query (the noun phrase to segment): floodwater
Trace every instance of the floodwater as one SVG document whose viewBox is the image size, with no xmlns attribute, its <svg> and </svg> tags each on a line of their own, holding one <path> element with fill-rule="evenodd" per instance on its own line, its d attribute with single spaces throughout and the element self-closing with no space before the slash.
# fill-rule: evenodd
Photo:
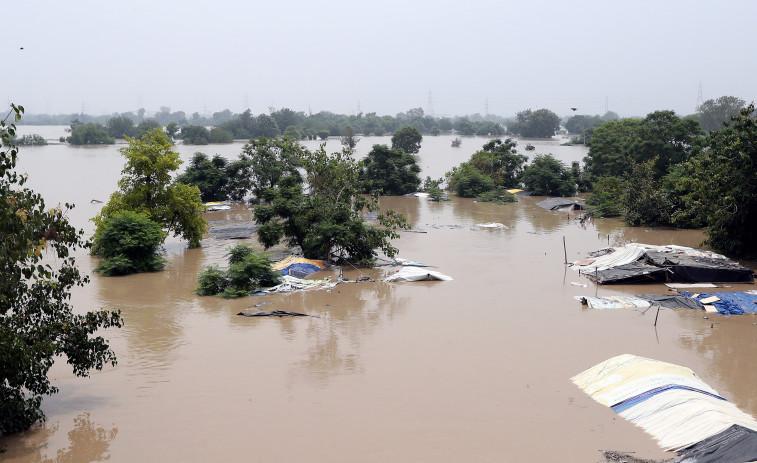
<svg viewBox="0 0 757 463">
<path fill-rule="evenodd" d="M 158 273 L 109 278 L 93 275 L 91 284 L 74 292 L 73 303 L 79 312 L 103 307 L 122 310 L 125 328 L 105 331 L 120 363 L 86 378 L 73 378 L 63 361 L 55 364 L 51 376 L 61 392 L 44 400 L 47 423 L 1 440 L 8 450 L 0 459 L 9 462 L 74 461 L 382 462 L 599 461 L 599 449 L 632 450 L 644 458 L 669 458 L 648 435 L 592 400 L 570 382 L 569 377 L 609 357 L 627 352 L 687 366 L 745 412 L 757 415 L 757 364 L 751 358 L 757 344 L 757 319 L 749 315 L 728 317 L 683 310 L 662 309 L 655 329 L 655 311 L 586 310 L 572 296 L 666 292 L 662 285 L 596 287 L 563 264 L 595 249 L 631 241 L 698 246 L 704 236 L 698 231 L 627 228 L 619 220 L 606 219 L 580 226 L 569 213 L 546 211 L 534 205 L 541 198 L 520 198 L 518 203 L 501 206 L 462 198 L 438 204 L 417 198 L 383 197 L 381 207 L 396 209 L 426 233 L 403 233 L 397 243 L 401 257 L 421 261 L 454 278 L 451 282 L 383 283 L 379 279 L 392 268 L 344 269 L 346 277 L 371 276 L 376 282 L 340 284 L 330 292 L 317 291 L 231 300 L 194 295 L 195 278 L 205 264 L 223 263 L 228 242 L 205 239 L 202 248 L 189 250 L 176 240 L 167 242 L 167 270 Z M 49 206 L 67 202 L 78 205 L 68 216 L 91 236 L 91 218 L 111 193 L 124 165 L 117 146 L 86 148 L 52 145 L 21 149 L 20 170 L 30 173 L 29 185 L 43 194 Z M 438 177 L 482 146 L 486 138 L 465 138 L 461 148 L 450 148 L 450 136 L 428 137 L 419 155 L 423 176 Z M 527 155 L 551 152 L 566 163 L 584 157 L 584 147 L 562 147 L 559 140 L 529 141 L 537 147 Z M 236 158 L 242 143 L 175 147 L 187 161 L 196 150 Z M 291 310 L 318 316 L 290 318 L 246 318 L 235 315 L 244 310 Z M 230 211 L 207 213 L 207 220 L 246 220 L 252 216 L 243 206 Z M 40 133 L 51 139 L 63 134 L 62 128 L 21 127 L 20 133 Z M 357 144 L 362 155 L 375 143 L 389 143 L 389 137 L 366 137 Z M 90 275 L 98 259 L 79 252 L 81 270 Z M 506 230 L 478 230 L 475 223 L 504 222 Z M 338 141 L 329 139 L 328 151 L 340 149 Z"/>
</svg>

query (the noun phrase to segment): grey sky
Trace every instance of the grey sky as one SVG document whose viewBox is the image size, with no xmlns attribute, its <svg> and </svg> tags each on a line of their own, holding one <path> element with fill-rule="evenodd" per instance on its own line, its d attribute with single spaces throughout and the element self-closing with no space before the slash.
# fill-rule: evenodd
<svg viewBox="0 0 757 463">
<path fill-rule="evenodd" d="M 563 116 L 576 106 L 580 114 L 604 114 L 605 104 L 623 116 L 644 115 L 656 109 L 672 109 L 683 115 L 694 111 L 701 81 L 704 100 L 730 94 L 750 101 L 755 98 L 754 22 L 757 17 L 757 1 L 569 1 L 447 0 L 322 1 L 140 0 L 3 0 L 3 38 L 0 48 L 4 69 L 0 77 L 0 91 L 8 102 L 23 104 L 29 113 L 85 112 L 99 114 L 165 106 L 188 113 L 221 110 L 267 112 L 268 107 L 344 113 L 369 112 L 392 115 L 419 105 L 428 111 L 429 90 L 435 115 L 485 113 L 487 99 L 489 113 L 509 116 L 524 108 L 547 108 Z"/>
</svg>

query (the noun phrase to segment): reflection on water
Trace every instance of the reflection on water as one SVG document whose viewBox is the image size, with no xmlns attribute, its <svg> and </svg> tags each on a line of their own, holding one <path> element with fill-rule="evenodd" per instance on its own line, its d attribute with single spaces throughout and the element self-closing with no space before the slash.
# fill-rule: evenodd
<svg viewBox="0 0 757 463">
<path fill-rule="evenodd" d="M 49 441 L 59 430 L 61 423 L 51 424 L 47 423 L 33 428 L 25 433 L 6 454 L 2 456 L 4 461 L 13 462 L 21 461 L 36 463 L 69 463 L 96 462 L 110 460 L 110 444 L 119 432 L 117 427 L 106 428 L 91 421 L 89 413 L 82 413 L 73 419 L 73 428 L 67 433 L 68 441 L 63 448 L 56 449 L 54 455 L 50 453 L 55 449 L 50 449 Z"/>
</svg>

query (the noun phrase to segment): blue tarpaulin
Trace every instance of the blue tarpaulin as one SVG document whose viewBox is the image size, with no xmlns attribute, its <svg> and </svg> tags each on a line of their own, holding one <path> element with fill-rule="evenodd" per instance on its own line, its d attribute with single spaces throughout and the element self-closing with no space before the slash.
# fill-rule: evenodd
<svg viewBox="0 0 757 463">
<path fill-rule="evenodd" d="M 699 293 L 696 298 L 691 292 L 684 292 L 681 293 L 687 297 L 692 298 L 698 301 L 714 296 L 718 297 L 721 300 L 710 303 L 717 309 L 719 314 L 740 315 L 749 312 L 757 312 L 757 295 L 741 292 L 729 292 Z"/>
</svg>

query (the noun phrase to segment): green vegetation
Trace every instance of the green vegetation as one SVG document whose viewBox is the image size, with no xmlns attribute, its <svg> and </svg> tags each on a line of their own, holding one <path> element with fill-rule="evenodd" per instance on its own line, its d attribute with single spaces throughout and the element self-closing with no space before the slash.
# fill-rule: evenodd
<svg viewBox="0 0 757 463">
<path fill-rule="evenodd" d="M 419 175 L 420 169 L 413 155 L 400 148 L 390 148 L 385 145 L 376 144 L 364 159 L 360 177 L 363 184 L 363 191 L 367 193 L 376 192 L 386 195 L 401 195 L 417 191 L 421 183 Z"/>
<path fill-rule="evenodd" d="M 114 139 L 108 135 L 108 130 L 100 124 L 92 124 L 94 123 L 83 124 L 76 120 L 71 123 L 69 130 L 72 134 L 65 139 L 69 144 L 76 145 L 111 144 L 115 143 Z"/>
<path fill-rule="evenodd" d="M 392 149 L 399 149 L 409 154 L 417 154 L 421 147 L 422 135 L 415 127 L 406 126 L 394 132 L 391 140 L 392 144 Z"/>
<path fill-rule="evenodd" d="M 347 125 L 342 131 L 340 139 L 341 144 L 353 150 L 360 138 L 356 136 L 356 133 L 353 127 Z"/>
<path fill-rule="evenodd" d="M 528 109 L 517 113 L 517 120 L 507 124 L 507 128 L 510 133 L 517 134 L 523 137 L 532 138 L 550 138 L 560 129 L 560 118 L 553 112 L 547 109 L 541 109 L 534 111 Z"/>
<path fill-rule="evenodd" d="M 476 197 L 499 186 L 510 188 L 517 188 L 520 184 L 520 179 L 523 173 L 523 166 L 528 158 L 517 153 L 516 142 L 509 138 L 504 141 L 495 139 L 483 145 L 482 149 L 472 155 L 469 161 L 465 162 L 454 168 L 447 175 L 449 181 L 448 188 L 461 197 Z"/>
<path fill-rule="evenodd" d="M 231 248 L 227 254 L 229 266 L 225 270 L 216 265 L 205 267 L 198 278 L 197 294 L 203 296 L 220 295 L 225 298 L 235 298 L 247 296 L 264 288 L 274 286 L 279 283 L 278 275 L 271 269 L 271 263 L 265 255 L 256 252 L 249 244 L 239 244 Z"/>
<path fill-rule="evenodd" d="M 24 110 L 22 106 L 11 105 L 11 110 L 0 123 L 0 224 L 0 270 L 2 277 L 0 284 L 0 436 L 27 429 L 45 417 L 41 407 L 43 396 L 59 392 L 47 375 L 56 358 L 64 357 L 76 376 L 88 376 L 90 369 L 100 370 L 107 364 L 116 364 L 116 357 L 104 337 L 94 335 L 100 329 L 122 326 L 121 313 L 102 310 L 75 314 L 70 304 L 72 287 L 85 285 L 90 280 L 80 274 L 72 251 L 86 246 L 82 231 L 76 229 L 68 222 L 67 214 L 73 205 L 47 209 L 41 196 L 24 186 L 27 177 L 16 172 L 18 149 L 10 140 L 15 134 L 15 123 L 5 123 L 12 114 L 18 123 Z"/>
<path fill-rule="evenodd" d="M 501 205 L 514 202 L 518 202 L 514 194 L 508 192 L 505 187 L 496 187 L 496 189 L 485 192 L 478 196 L 477 200 L 480 202 L 494 202 Z"/>
<path fill-rule="evenodd" d="M 739 98 L 731 96 L 722 96 L 716 99 L 710 99 L 705 101 L 698 107 L 696 112 L 693 116 L 700 124 L 703 131 L 708 132 L 722 130 L 726 124 L 730 122 L 731 118 L 739 116 L 739 111 L 746 106 L 745 101 Z"/>
<path fill-rule="evenodd" d="M 202 126 L 194 126 L 190 125 L 182 128 L 179 137 L 185 144 L 200 145 L 205 145 L 211 143 L 215 144 L 222 143 L 232 143 L 234 139 L 234 135 L 230 132 L 219 127 L 215 127 L 209 130 Z"/>
<path fill-rule="evenodd" d="M 202 202 L 223 201 L 228 198 L 227 188 L 228 182 L 228 174 L 226 170 L 228 163 L 226 159 L 216 154 L 210 161 L 205 153 L 196 152 L 185 172 L 176 177 L 176 182 L 195 186 L 200 190 Z"/>
<path fill-rule="evenodd" d="M 123 115 L 120 115 L 109 118 L 105 124 L 109 137 L 123 139 L 126 137 L 134 137 L 136 134 L 136 128 L 133 120 L 127 116 Z"/>
<path fill-rule="evenodd" d="M 364 211 L 379 211 L 376 199 L 363 196 L 360 178 L 360 165 L 350 155 L 351 151 L 345 148 L 342 152 L 327 154 L 323 144 L 318 150 L 311 152 L 303 148 L 297 149 L 294 160 L 285 158 L 291 153 L 279 150 L 271 152 L 277 159 L 268 164 L 287 166 L 295 162 L 304 172 L 304 178 L 297 173 L 291 172 L 283 175 L 270 186 L 265 186 L 259 198 L 262 203 L 254 209 L 255 220 L 259 224 L 258 239 L 267 248 L 276 245 L 284 238 L 290 246 L 298 246 L 306 258 L 325 259 L 335 257 L 371 266 L 379 248 L 388 257 L 396 256 L 397 250 L 390 241 L 399 237 L 397 230 L 406 226 L 405 218 L 391 210 L 378 215 L 379 228 L 366 224 L 360 216 Z"/>
<path fill-rule="evenodd" d="M 757 185 L 754 180 L 757 176 L 757 118 L 754 102 L 747 107 L 742 109 L 729 126 L 720 131 L 710 132 L 692 162 L 693 169 L 694 201 L 693 207 L 703 207 L 707 214 L 706 218 L 707 244 L 724 252 L 749 259 L 757 259 L 757 242 L 754 238 L 754 232 L 757 228 Z"/>
<path fill-rule="evenodd" d="M 536 195 L 545 196 L 573 196 L 576 192 L 576 180 L 573 175 L 571 170 L 560 161 L 550 154 L 544 155 L 537 155 L 533 160 L 531 164 L 526 167 L 521 178 L 526 189 Z"/>
<path fill-rule="evenodd" d="M 624 184 L 623 180 L 616 177 L 600 177 L 594 185 L 591 197 L 587 200 L 588 212 L 595 217 L 615 217 L 623 214 L 622 199 Z"/>
<path fill-rule="evenodd" d="M 121 154 L 127 159 L 122 178 L 118 181 L 119 191 L 114 192 L 99 214 L 93 219 L 97 227 L 96 234 L 101 234 L 107 218 L 111 217 L 122 211 L 131 211 L 143 213 L 175 236 L 181 236 L 188 241 L 190 247 L 198 247 L 207 224 L 200 214 L 204 211 L 198 187 L 171 181 L 171 173 L 179 168 L 181 162 L 178 153 L 171 151 L 172 145 L 166 134 L 157 129 L 148 133 L 141 139 L 127 139 L 129 143 L 127 147 L 120 149 Z"/>
<path fill-rule="evenodd" d="M 102 227 L 95 233 L 92 252 L 103 257 L 96 271 L 106 276 L 126 275 L 136 273 L 160 271 L 164 266 L 165 260 L 158 250 L 166 237 L 160 224 L 153 221 L 145 214 L 131 211 L 118 211 L 111 216 L 104 218 Z"/>
<path fill-rule="evenodd" d="M 302 182 L 302 177 L 298 168 L 305 150 L 299 143 L 287 137 L 283 138 L 270 138 L 260 137 L 244 145 L 238 161 L 230 165 L 228 169 L 230 197 L 234 200 L 240 200 L 250 194 L 252 204 L 259 203 L 265 190 L 276 187 L 284 177 L 293 177 L 296 182 Z"/>
<path fill-rule="evenodd" d="M 48 144 L 46 140 L 42 136 L 38 134 L 31 134 L 27 135 L 23 135 L 21 138 L 14 138 L 9 142 L 18 146 L 43 146 Z"/>
</svg>

